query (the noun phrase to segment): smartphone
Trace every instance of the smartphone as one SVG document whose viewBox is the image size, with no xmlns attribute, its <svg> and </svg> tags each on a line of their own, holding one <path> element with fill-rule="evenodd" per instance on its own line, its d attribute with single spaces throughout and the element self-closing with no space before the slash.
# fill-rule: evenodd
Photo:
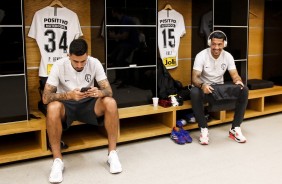
<svg viewBox="0 0 282 184">
<path fill-rule="evenodd" d="M 92 88 L 90 87 L 82 87 L 80 91 L 81 92 L 85 92 L 90 89 Z"/>
</svg>

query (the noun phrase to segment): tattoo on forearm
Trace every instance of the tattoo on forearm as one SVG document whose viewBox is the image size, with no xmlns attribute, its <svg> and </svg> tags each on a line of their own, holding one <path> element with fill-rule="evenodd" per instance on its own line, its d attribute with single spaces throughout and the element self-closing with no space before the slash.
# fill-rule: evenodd
<svg viewBox="0 0 282 184">
<path fill-rule="evenodd" d="M 100 90 L 103 95 L 103 96 L 107 96 L 111 97 L 112 95 L 112 89 L 110 85 L 108 80 L 106 79 L 104 80 L 102 80 L 98 82 L 98 84 L 100 88 Z"/>
<path fill-rule="evenodd" d="M 107 79 L 103 80 L 102 80 L 98 82 L 98 84 L 101 89 L 105 89 L 108 83 L 109 83 Z"/>
<path fill-rule="evenodd" d="M 66 92 L 64 93 L 56 93 L 57 89 L 57 87 L 55 86 L 51 86 L 53 85 L 46 84 L 45 87 L 43 94 L 43 99 L 45 102 L 47 104 L 53 101 L 63 100 L 67 100 L 68 98 L 68 96 Z"/>
</svg>

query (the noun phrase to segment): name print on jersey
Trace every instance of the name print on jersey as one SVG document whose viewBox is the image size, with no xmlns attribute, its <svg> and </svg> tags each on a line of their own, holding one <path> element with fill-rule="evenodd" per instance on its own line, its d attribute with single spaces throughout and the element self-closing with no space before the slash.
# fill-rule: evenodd
<svg viewBox="0 0 282 184">
<path fill-rule="evenodd" d="M 183 16 L 181 14 L 174 10 L 162 10 L 158 12 L 158 46 L 161 58 L 166 68 L 169 69 L 176 68 L 178 65 L 178 50 L 180 41 L 180 37 L 181 37 L 186 33 L 185 28 Z"/>
<path fill-rule="evenodd" d="M 37 11 L 34 15 L 28 36 L 35 39 L 39 48 L 41 56 L 39 71 L 39 76 L 44 77 L 48 77 L 49 74 L 54 63 L 59 59 L 67 56 L 69 46 L 72 40 L 77 38 L 83 35 L 77 14 L 65 7 L 61 8 L 47 6 Z"/>
</svg>

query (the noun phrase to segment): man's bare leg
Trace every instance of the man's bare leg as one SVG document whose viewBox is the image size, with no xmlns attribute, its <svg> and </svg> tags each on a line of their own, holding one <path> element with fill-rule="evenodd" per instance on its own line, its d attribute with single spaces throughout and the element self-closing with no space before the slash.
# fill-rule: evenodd
<svg viewBox="0 0 282 184">
<path fill-rule="evenodd" d="M 120 162 L 116 151 L 116 147 L 119 130 L 119 118 L 116 101 L 113 98 L 107 97 L 103 98 L 101 98 L 96 101 L 95 108 L 95 112 L 97 116 L 103 115 L 104 113 L 104 122 L 108 137 L 108 144 L 109 142 L 108 151 L 108 159 L 107 161 L 110 166 L 110 172 L 114 174 L 122 172 L 122 167 Z"/>
<path fill-rule="evenodd" d="M 64 112 L 64 107 L 62 103 L 58 102 L 50 102 L 52 103 L 48 104 L 47 115 L 46 122 L 48 137 L 50 145 L 52 150 L 54 160 L 55 158 L 59 158 L 62 159 L 61 149 L 60 144 L 62 133 L 62 125 L 61 120 L 63 116 Z"/>
<path fill-rule="evenodd" d="M 62 133 L 62 117 L 64 117 L 64 107 L 62 103 L 56 101 L 49 104 L 48 103 L 47 113 L 46 124 L 49 141 L 53 155 L 53 163 L 50 174 L 49 179 L 50 183 L 59 183 L 63 181 L 63 176 L 64 164 L 62 160 L 62 157 L 60 144 Z"/>
</svg>

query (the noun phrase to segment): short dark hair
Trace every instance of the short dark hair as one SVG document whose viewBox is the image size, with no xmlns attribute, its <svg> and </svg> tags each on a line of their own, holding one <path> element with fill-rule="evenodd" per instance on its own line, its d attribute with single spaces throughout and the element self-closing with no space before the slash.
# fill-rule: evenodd
<svg viewBox="0 0 282 184">
<path fill-rule="evenodd" d="M 220 31 L 216 31 L 210 35 L 210 39 L 214 38 L 226 40 L 226 36 L 224 35 L 225 34 Z"/>
<path fill-rule="evenodd" d="M 85 54 L 86 52 L 87 54 L 88 47 L 87 42 L 83 39 L 76 39 L 72 41 L 70 45 L 69 54 L 73 54 L 77 56 L 80 56 Z"/>
</svg>

